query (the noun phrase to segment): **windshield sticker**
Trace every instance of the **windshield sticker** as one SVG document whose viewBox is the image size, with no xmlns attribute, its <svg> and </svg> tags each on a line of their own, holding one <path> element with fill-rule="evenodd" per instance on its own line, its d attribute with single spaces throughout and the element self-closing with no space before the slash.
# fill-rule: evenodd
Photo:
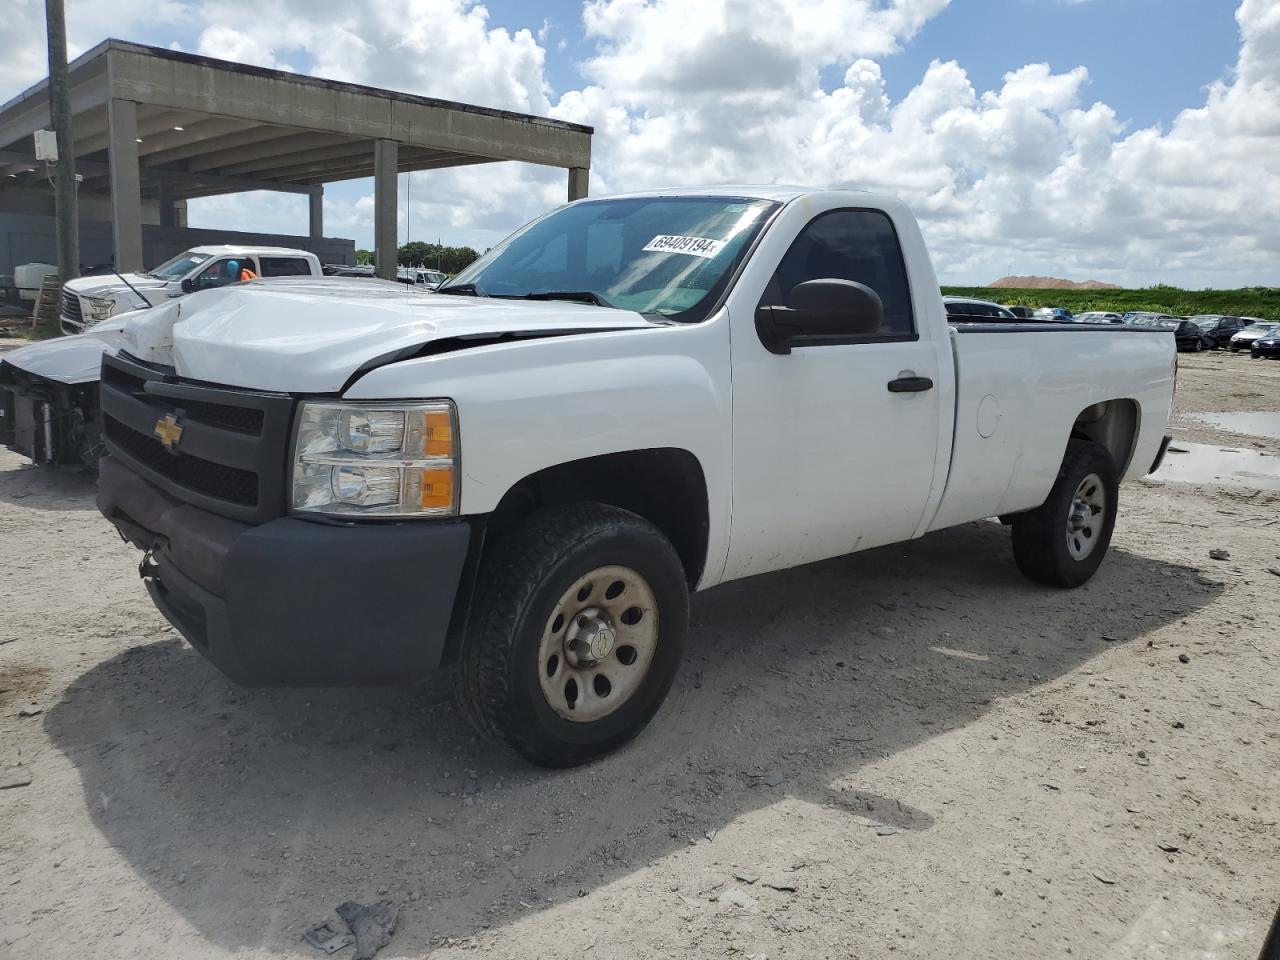
<svg viewBox="0 0 1280 960">
<path fill-rule="evenodd" d="M 667 235 L 658 235 L 642 248 L 644 252 L 676 253 L 711 259 L 718 255 L 726 245 L 726 241 L 704 238 Z"/>
</svg>

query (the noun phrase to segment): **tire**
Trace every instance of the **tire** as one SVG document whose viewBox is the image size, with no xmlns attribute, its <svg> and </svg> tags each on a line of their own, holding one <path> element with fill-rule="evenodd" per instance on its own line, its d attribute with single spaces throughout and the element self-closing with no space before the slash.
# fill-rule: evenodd
<svg viewBox="0 0 1280 960">
<path fill-rule="evenodd" d="M 635 514 L 606 505 L 583 503 L 555 506 L 536 513 L 493 545 L 481 568 L 471 627 L 456 668 L 457 693 L 464 709 L 482 732 L 503 738 L 526 759 L 545 767 L 572 767 L 589 761 L 629 741 L 652 719 L 666 697 L 681 661 L 688 622 L 689 597 L 683 565 L 668 539 L 653 525 Z"/>
<path fill-rule="evenodd" d="M 1117 469 L 1107 448 L 1090 441 L 1072 439 L 1069 443 L 1057 478 L 1046 501 L 1038 509 L 1015 517 L 1012 534 L 1014 555 L 1018 568 L 1028 578 L 1047 585 L 1065 588 L 1077 587 L 1089 580 L 1103 561 L 1112 535 L 1118 506 L 1118 480 Z M 1086 494 L 1081 502 L 1088 506 L 1087 531 L 1078 528 L 1073 536 L 1070 524 L 1077 509 L 1077 494 Z M 1096 481 L 1097 491 L 1088 490 L 1084 485 L 1090 476 Z M 1100 510 L 1093 510 L 1100 500 Z"/>
<path fill-rule="evenodd" d="M 1194 342 L 1194 343 L 1192 348 L 1193 352 L 1201 352 L 1203 349 L 1203 345 L 1202 341 L 1198 340 Z"/>
</svg>

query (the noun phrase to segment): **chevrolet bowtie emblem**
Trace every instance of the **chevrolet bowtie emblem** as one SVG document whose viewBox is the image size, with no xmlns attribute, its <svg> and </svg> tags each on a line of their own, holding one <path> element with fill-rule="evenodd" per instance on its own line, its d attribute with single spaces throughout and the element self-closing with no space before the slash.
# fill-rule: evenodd
<svg viewBox="0 0 1280 960">
<path fill-rule="evenodd" d="M 183 427 L 178 424 L 176 417 L 171 413 L 156 422 L 153 432 L 159 439 L 164 448 L 171 451 L 178 443 L 183 433 Z"/>
</svg>

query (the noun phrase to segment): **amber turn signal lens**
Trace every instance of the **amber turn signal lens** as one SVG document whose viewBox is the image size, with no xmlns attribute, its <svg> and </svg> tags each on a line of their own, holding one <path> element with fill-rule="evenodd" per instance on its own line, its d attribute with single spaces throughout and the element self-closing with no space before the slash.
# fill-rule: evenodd
<svg viewBox="0 0 1280 960">
<path fill-rule="evenodd" d="M 421 471 L 419 501 L 421 509 L 451 508 L 453 504 L 453 469 L 425 469 Z"/>
<path fill-rule="evenodd" d="M 432 410 L 424 413 L 424 427 L 423 452 L 427 457 L 448 457 L 453 455 L 453 431 L 450 413 L 446 410 Z"/>
</svg>

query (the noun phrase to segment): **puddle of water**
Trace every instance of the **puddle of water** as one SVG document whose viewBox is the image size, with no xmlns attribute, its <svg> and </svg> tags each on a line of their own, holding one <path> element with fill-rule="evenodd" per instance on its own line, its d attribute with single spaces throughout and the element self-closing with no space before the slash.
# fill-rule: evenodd
<svg viewBox="0 0 1280 960">
<path fill-rule="evenodd" d="M 1171 445 L 1160 468 L 1150 479 L 1162 481 L 1196 483 L 1217 483 L 1280 492 L 1280 458 L 1249 450 L 1233 450 L 1213 445 L 1177 442 Z"/>
<path fill-rule="evenodd" d="M 1280 412 L 1202 412 L 1189 415 L 1194 419 L 1233 433 L 1276 439 L 1280 439 Z"/>
</svg>

